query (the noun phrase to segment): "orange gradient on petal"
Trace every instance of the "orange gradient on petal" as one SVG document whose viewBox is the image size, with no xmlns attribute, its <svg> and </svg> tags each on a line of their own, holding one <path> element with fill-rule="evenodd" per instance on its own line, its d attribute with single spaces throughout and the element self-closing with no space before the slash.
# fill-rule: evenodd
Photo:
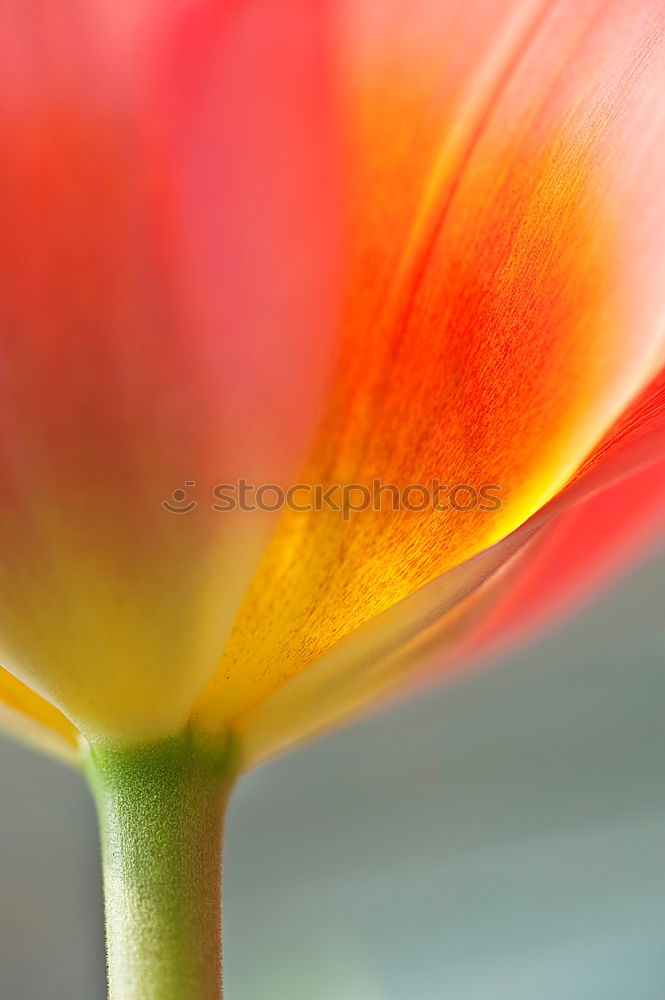
<svg viewBox="0 0 665 1000">
<path fill-rule="evenodd" d="M 199 713 L 211 723 L 240 717 L 352 631 L 431 580 L 507 535 L 562 487 L 598 436 L 598 403 L 621 374 L 620 309 L 607 292 L 612 280 L 612 228 L 595 201 L 583 150 L 560 135 L 539 151 L 526 142 L 506 155 L 485 156 L 466 167 L 463 180 L 444 216 L 431 218 L 429 236 L 405 264 L 401 280 L 379 306 L 353 275 L 344 350 L 327 418 L 303 480 L 310 483 L 370 483 L 376 476 L 401 488 L 437 477 L 445 484 L 501 485 L 501 511 L 370 510 L 354 514 L 347 524 L 337 512 L 286 512 L 248 594 L 217 674 L 200 701 Z"/>
</svg>

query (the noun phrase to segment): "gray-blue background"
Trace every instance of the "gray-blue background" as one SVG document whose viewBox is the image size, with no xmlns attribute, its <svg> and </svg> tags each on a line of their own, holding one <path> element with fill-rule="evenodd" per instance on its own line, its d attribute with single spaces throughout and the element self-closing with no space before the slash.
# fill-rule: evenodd
<svg viewBox="0 0 665 1000">
<path fill-rule="evenodd" d="M 665 559 L 661 555 L 645 566 L 581 618 L 493 669 L 393 710 L 272 764 L 246 779 L 233 800 L 229 822 L 225 924 L 227 1000 L 663 1000 L 665 986 Z M 3 738 L 0 742 L 0 995 L 3 1000 L 103 1000 L 103 953 L 95 822 L 83 781 L 65 768 Z"/>
</svg>

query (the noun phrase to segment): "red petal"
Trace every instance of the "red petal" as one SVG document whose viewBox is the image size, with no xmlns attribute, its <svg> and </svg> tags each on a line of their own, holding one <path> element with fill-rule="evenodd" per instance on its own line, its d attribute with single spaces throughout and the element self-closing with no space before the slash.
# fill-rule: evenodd
<svg viewBox="0 0 665 1000">
<path fill-rule="evenodd" d="M 306 0 L 248 0 L 242 3 L 193 0 L 159 3 L 131 0 L 15 0 L 0 7 L 0 380 L 0 443 L 2 579 L 0 585 L 1 661 L 87 728 L 134 735 L 182 725 L 197 691 L 212 671 L 266 528 L 261 519 L 243 522 L 212 512 L 212 486 L 245 476 L 260 482 L 291 478 L 317 417 L 335 332 L 335 197 L 329 181 L 335 117 L 329 112 L 329 34 L 326 28 L 327 5 Z M 197 511 L 182 518 L 161 508 L 186 481 Z"/>
</svg>

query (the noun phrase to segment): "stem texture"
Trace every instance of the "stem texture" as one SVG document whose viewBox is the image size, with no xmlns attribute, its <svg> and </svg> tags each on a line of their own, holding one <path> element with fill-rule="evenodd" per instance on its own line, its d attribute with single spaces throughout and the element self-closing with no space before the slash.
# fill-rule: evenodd
<svg viewBox="0 0 665 1000">
<path fill-rule="evenodd" d="M 110 1000 L 218 1000 L 222 997 L 221 948 L 221 863 L 224 808 L 232 782 L 231 752 L 214 751 L 185 736 L 129 751 L 113 751 L 91 747 L 88 754 L 87 771 L 97 807 L 101 834 L 106 920 L 107 957 Z"/>
</svg>

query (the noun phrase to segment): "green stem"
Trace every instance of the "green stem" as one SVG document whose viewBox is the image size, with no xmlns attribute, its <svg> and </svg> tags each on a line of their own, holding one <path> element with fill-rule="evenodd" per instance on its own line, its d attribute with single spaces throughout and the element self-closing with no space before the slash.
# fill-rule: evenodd
<svg viewBox="0 0 665 1000">
<path fill-rule="evenodd" d="M 109 994 L 110 1000 L 219 1000 L 222 995 L 221 956 L 221 862 L 224 807 L 233 780 L 231 752 L 206 748 L 184 736 L 126 752 L 90 747 L 86 768 L 100 820 L 104 877 Z"/>
</svg>

